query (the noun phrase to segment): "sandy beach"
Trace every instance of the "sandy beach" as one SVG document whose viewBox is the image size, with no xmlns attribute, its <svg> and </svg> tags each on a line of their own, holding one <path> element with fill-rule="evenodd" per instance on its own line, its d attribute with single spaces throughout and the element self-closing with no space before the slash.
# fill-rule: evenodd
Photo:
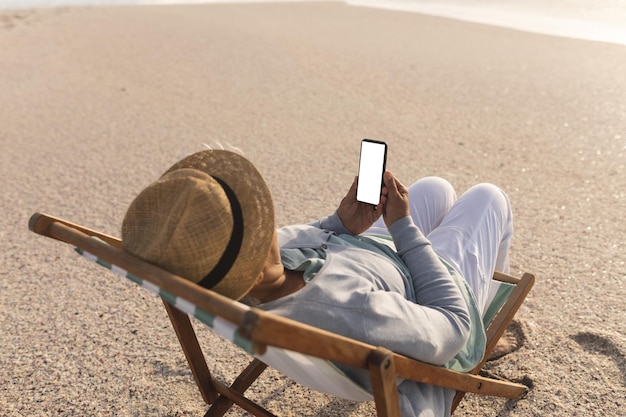
<svg viewBox="0 0 626 417">
<path fill-rule="evenodd" d="M 366 136 L 389 143 L 388 167 L 406 183 L 431 174 L 447 178 L 461 192 L 477 182 L 493 182 L 506 190 L 512 202 L 516 227 L 511 256 L 512 273 L 533 272 L 538 281 L 516 318 L 521 347 L 487 366 L 491 374 L 531 385 L 529 396 L 516 402 L 468 395 L 455 416 L 619 416 L 626 406 L 626 225 L 626 47 L 529 33 L 409 13 L 350 7 L 336 2 L 309 3 L 101 7 L 0 11 L 0 200 L 3 213 L 0 225 L 0 416 L 196 416 L 206 411 L 160 301 L 146 291 L 77 257 L 70 247 L 28 232 L 28 218 L 39 210 L 118 236 L 125 209 L 136 194 L 180 158 L 216 141 L 232 143 L 257 165 L 273 191 L 277 225 L 307 222 L 333 212 L 357 171 L 359 141 Z M 374 416 L 372 403 L 355 404 L 314 393 L 273 372 L 267 372 L 249 393 L 278 416 Z M 248 358 L 198 326 L 201 342 L 217 376 L 229 382 Z M 228 416 L 246 415 L 235 408 Z"/>
</svg>

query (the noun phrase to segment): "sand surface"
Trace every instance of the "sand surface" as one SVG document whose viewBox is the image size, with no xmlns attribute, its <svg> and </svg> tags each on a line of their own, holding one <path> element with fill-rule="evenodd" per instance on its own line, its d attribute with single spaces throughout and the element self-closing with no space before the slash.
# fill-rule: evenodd
<svg viewBox="0 0 626 417">
<path fill-rule="evenodd" d="M 0 12 L 0 207 L 0 416 L 202 415 L 205 409 L 159 300 L 124 280 L 76 257 L 70 247 L 30 233 L 26 225 L 32 212 L 45 211 L 117 236 L 124 213 L 133 196 L 180 158 L 214 141 L 227 141 L 241 148 L 263 173 L 273 191 L 278 225 L 309 221 L 332 212 L 357 172 L 358 143 L 363 136 L 386 140 L 390 146 L 388 167 L 407 183 L 425 175 L 440 175 L 453 182 L 459 193 L 476 182 L 494 182 L 510 193 L 517 224 L 511 256 L 513 274 L 529 271 L 537 275 L 537 284 L 517 316 L 522 348 L 488 365 L 491 374 L 532 383 L 530 394 L 518 402 L 468 396 L 457 416 L 618 416 L 626 406 L 626 264 L 626 225 L 626 47 L 544 36 L 414 14 L 352 7 L 337 3 L 70 8 Z M 288 416 L 374 416 L 372 403 L 354 404 L 313 393 L 270 371 L 250 394 L 274 412 Z M 200 328 L 200 338 L 217 376 L 230 381 L 246 358 Z"/>
</svg>

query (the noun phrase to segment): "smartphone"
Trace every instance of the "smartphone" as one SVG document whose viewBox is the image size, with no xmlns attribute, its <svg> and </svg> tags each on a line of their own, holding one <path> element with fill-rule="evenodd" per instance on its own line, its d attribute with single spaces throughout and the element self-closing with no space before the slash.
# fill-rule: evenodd
<svg viewBox="0 0 626 417">
<path fill-rule="evenodd" d="M 363 139 L 361 143 L 357 191 L 357 201 L 371 204 L 375 206 L 379 204 L 383 183 L 383 174 L 386 168 L 387 146 L 385 142 L 369 139 Z"/>
</svg>

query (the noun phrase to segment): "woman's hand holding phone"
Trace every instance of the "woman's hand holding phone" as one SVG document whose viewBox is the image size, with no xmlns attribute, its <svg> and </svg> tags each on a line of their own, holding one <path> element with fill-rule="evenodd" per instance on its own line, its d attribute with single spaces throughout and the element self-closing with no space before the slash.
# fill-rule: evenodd
<svg viewBox="0 0 626 417">
<path fill-rule="evenodd" d="M 390 171 L 386 171 L 387 143 L 369 139 L 364 139 L 361 143 L 361 148 L 359 166 L 359 174 L 353 182 L 346 196 L 342 199 L 337 212 L 344 226 L 350 233 L 355 235 L 365 232 L 383 214 L 385 223 L 388 227 L 396 221 L 409 215 L 408 190 Z"/>
<path fill-rule="evenodd" d="M 356 197 L 358 177 L 355 178 L 348 192 L 339 205 L 337 212 L 345 228 L 353 235 L 361 234 L 371 227 L 374 222 L 382 215 L 386 199 L 386 188 L 383 189 L 380 199 L 380 202 L 376 207 L 368 203 L 359 202 Z"/>
<path fill-rule="evenodd" d="M 398 220 L 410 215 L 408 195 L 408 189 L 389 171 L 384 172 L 384 185 L 385 201 L 383 213 L 383 216 L 386 226 L 389 227 Z"/>
</svg>

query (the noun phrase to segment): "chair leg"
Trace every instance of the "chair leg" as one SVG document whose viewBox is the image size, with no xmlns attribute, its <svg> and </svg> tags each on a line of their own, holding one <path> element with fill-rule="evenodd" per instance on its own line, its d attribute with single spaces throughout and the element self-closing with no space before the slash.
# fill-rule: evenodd
<svg viewBox="0 0 626 417">
<path fill-rule="evenodd" d="M 209 404 L 213 403 L 218 397 L 218 393 L 215 389 L 212 383 L 213 380 L 188 315 L 175 308 L 164 299 L 162 299 L 167 312 L 183 350 L 197 386 L 201 394 L 204 401 Z"/>
<path fill-rule="evenodd" d="M 395 365 L 392 352 L 383 348 L 379 348 L 371 354 L 368 359 L 368 363 L 375 402 L 378 417 L 400 417 L 399 399 L 397 389 Z"/>
<path fill-rule="evenodd" d="M 230 387 L 233 390 L 243 394 L 248 387 L 254 382 L 267 367 L 267 365 L 258 359 L 254 359 L 246 368 L 235 380 Z M 212 405 L 205 415 L 205 417 L 218 417 L 222 416 L 234 405 L 234 401 L 223 395 L 220 395 Z"/>
<path fill-rule="evenodd" d="M 204 416 L 221 417 L 236 403 L 254 415 L 263 416 L 274 416 L 270 412 L 246 399 L 242 394 L 256 379 L 265 369 L 267 365 L 255 358 L 236 379 L 230 387 L 223 384 L 213 379 L 205 359 L 188 315 L 182 312 L 163 299 L 164 304 L 195 380 L 203 399 L 208 404 L 213 404 Z"/>
</svg>

